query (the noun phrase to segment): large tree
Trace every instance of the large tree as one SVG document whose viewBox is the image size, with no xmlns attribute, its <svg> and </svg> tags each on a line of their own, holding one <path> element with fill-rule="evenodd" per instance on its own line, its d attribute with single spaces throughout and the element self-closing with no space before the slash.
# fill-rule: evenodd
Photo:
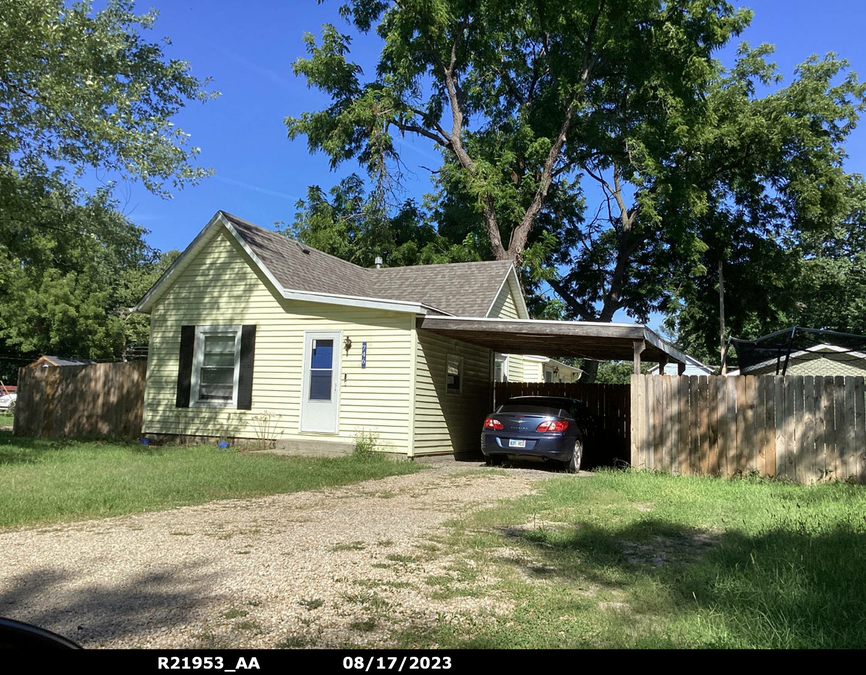
<svg viewBox="0 0 866 675">
<path fill-rule="evenodd" d="M 132 0 L 107 0 L 98 12 L 89 0 L 72 4 L 59 0 L 0 0 L 0 52 L 4 60 L 0 83 L 0 352 L 5 363 L 35 351 L 104 358 L 120 355 L 126 342 L 146 340 L 146 323 L 137 318 L 127 319 L 124 312 L 159 274 L 166 258 L 145 246 L 142 231 L 121 214 L 110 193 L 116 179 L 137 180 L 156 195 L 169 196 L 170 191 L 198 181 L 209 172 L 195 164 L 199 150 L 171 120 L 190 101 L 206 101 L 217 94 L 207 90 L 207 82 L 192 75 L 188 62 L 167 57 L 164 48 L 168 41 L 149 41 L 144 34 L 153 27 L 157 12 L 135 14 Z M 87 195 L 75 182 L 88 170 L 108 179 L 106 188 Z"/>
<path fill-rule="evenodd" d="M 377 257 L 381 257 L 384 266 L 399 266 L 482 260 L 471 230 L 460 230 L 456 224 L 450 228 L 434 222 L 431 210 L 408 199 L 395 209 L 386 209 L 378 198 L 372 196 L 361 176 L 350 174 L 327 192 L 316 186 L 308 187 L 306 198 L 298 201 L 294 222 L 283 230 L 286 234 L 322 251 L 365 267 L 373 266 Z"/>
<path fill-rule="evenodd" d="M 31 206 L 18 213 L 11 213 L 0 232 L 0 248 L 5 254 L 0 260 L 0 336 L 8 349 L 21 354 L 55 353 L 61 355 L 104 359 L 122 356 L 126 344 L 147 342 L 147 323 L 140 317 L 129 317 L 128 309 L 135 304 L 175 256 L 174 252 L 164 255 L 146 245 L 144 238 L 146 230 L 132 223 L 120 213 L 106 189 L 89 196 L 57 178 L 38 186 L 32 181 L 20 181 L 16 195 Z"/>
<path fill-rule="evenodd" d="M 772 234 L 740 224 L 743 229 L 727 240 L 711 243 L 704 257 L 707 266 L 716 271 L 721 260 L 724 278 L 727 335 L 744 339 L 753 339 L 790 326 L 821 328 L 866 335 L 866 183 L 861 176 L 853 175 L 846 180 L 845 214 L 829 229 L 799 231 L 789 227 Z M 681 284 L 669 308 L 668 327 L 677 334 L 681 343 L 690 353 L 711 363 L 719 363 L 719 300 L 717 275 L 713 273 L 692 278 Z"/>
<path fill-rule="evenodd" d="M 320 44 L 308 35 L 308 57 L 297 60 L 294 70 L 333 99 L 329 108 L 286 120 L 290 137 L 306 134 L 310 150 L 327 152 L 333 165 L 357 157 L 379 181 L 388 159 L 399 162 L 392 134 L 414 134 L 439 146 L 444 160 L 436 172 L 436 203 L 475 212 L 488 244 L 487 256 L 515 260 L 531 282 L 546 281 L 559 296 L 566 316 L 610 322 L 620 309 L 645 322 L 652 311 L 675 311 L 675 301 L 718 260 L 748 249 L 769 251 L 787 233 L 826 231 L 845 207 L 844 142 L 862 111 L 864 90 L 842 59 L 812 57 L 798 68 L 793 82 L 781 88 L 781 76 L 767 58 L 772 48 L 742 46 L 734 67 L 726 71 L 712 55 L 746 26 L 752 14 L 723 2 L 660 1 L 624 2 L 601 0 L 557 4 L 439 1 L 419 3 L 357 0 L 344 6 L 344 15 L 358 30 L 375 30 L 384 42 L 375 75 L 367 80 L 349 57 L 351 39 L 328 24 Z"/>
<path fill-rule="evenodd" d="M 643 149 L 628 144 L 628 130 L 640 128 L 640 144 L 672 147 L 678 130 L 688 129 L 701 117 L 702 95 L 714 73 L 712 53 L 748 24 L 749 13 L 720 0 L 578 0 L 561 4 L 543 1 L 449 0 L 390 2 L 383 0 L 349 0 L 342 12 L 359 31 L 375 30 L 384 42 L 374 77 L 364 81 L 360 67 L 348 60 L 351 38 L 326 24 L 321 43 L 307 35 L 309 57 L 297 60 L 294 69 L 333 100 L 326 109 L 286 120 L 290 136 L 306 135 L 310 149 L 327 152 L 334 164 L 356 157 L 375 173 L 386 159 L 398 159 L 393 134 L 410 134 L 427 139 L 441 149 L 444 159 L 439 180 L 471 198 L 468 205 L 480 215 L 493 257 L 521 263 L 532 232 L 555 194 L 560 205 L 580 198 L 579 175 L 607 164 L 609 156 L 628 157 Z"/>
</svg>

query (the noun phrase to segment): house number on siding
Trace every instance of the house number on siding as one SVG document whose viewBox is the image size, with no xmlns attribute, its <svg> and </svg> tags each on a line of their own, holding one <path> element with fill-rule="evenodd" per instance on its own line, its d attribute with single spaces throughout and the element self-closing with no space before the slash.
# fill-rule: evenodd
<svg viewBox="0 0 866 675">
<path fill-rule="evenodd" d="M 367 342 L 362 342 L 361 357 L 361 368 L 366 368 L 367 354 Z"/>
</svg>

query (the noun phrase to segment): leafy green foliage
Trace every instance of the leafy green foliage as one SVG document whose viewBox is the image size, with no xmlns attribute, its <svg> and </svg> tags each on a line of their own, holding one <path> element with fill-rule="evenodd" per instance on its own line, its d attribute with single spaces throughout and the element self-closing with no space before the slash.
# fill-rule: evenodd
<svg viewBox="0 0 866 675">
<path fill-rule="evenodd" d="M 0 80 L 0 337 L 4 354 L 54 353 L 97 358 L 119 356 L 127 342 L 147 342 L 148 325 L 145 317 L 128 318 L 125 309 L 133 306 L 176 254 L 159 255 L 144 244 L 144 232 L 121 214 L 111 196 L 113 184 L 88 195 L 72 182 L 89 169 L 140 181 L 152 192 L 166 198 L 173 189 L 196 183 L 209 172 L 193 164 L 200 150 L 190 144 L 190 136 L 173 124 L 172 117 L 189 101 L 205 101 L 217 95 L 206 90 L 208 83 L 193 76 L 188 63 L 166 57 L 162 43 L 149 41 L 142 34 L 153 27 L 157 13 L 134 14 L 132 0 L 108 0 L 98 12 L 89 0 L 71 4 L 58 0 L 0 0 L 0 53 L 4 54 L 3 76 Z M 0 376 L 8 377 L 7 361 L 0 365 Z"/>
<path fill-rule="evenodd" d="M 601 362 L 598 367 L 595 382 L 601 384 L 629 384 L 634 370 L 633 363 L 624 361 L 619 362 L 615 361 Z M 643 362 L 641 366 L 642 371 L 645 375 L 653 364 Z"/>
<path fill-rule="evenodd" d="M 829 233 L 806 236 L 801 244 L 805 254 L 801 264 L 801 272 L 797 289 L 794 315 L 796 325 L 834 330 L 866 335 L 866 182 L 859 176 L 852 178 L 849 192 L 851 204 L 849 215 Z"/>
<path fill-rule="evenodd" d="M 148 327 L 147 317 L 128 317 L 128 309 L 134 305 L 176 256 L 176 251 L 162 256 L 144 243 L 145 230 L 129 222 L 119 211 L 105 189 L 88 196 L 55 176 L 48 180 L 21 179 L 9 174 L 0 177 L 3 190 L 8 190 L 29 207 L 8 213 L 0 234 L 0 337 L 8 348 L 24 353 L 50 353 L 91 358 L 108 358 L 120 356 L 126 343 L 147 343 Z"/>
<path fill-rule="evenodd" d="M 677 0 L 661 5 L 653 1 L 611 0 L 558 3 L 439 0 L 422 3 L 394 3 L 377 0 L 352 0 L 343 7 L 343 14 L 358 31 L 374 30 L 384 43 L 373 79 L 363 82 L 361 69 L 348 59 L 352 38 L 327 24 L 320 42 L 308 35 L 308 57 L 297 60 L 294 71 L 331 98 L 331 106 L 286 120 L 290 138 L 306 135 L 310 150 L 328 153 L 334 166 L 355 157 L 372 172 L 385 159 L 397 160 L 393 133 L 412 134 L 432 141 L 446 158 L 438 181 L 452 193 L 460 192 L 483 224 L 493 257 L 520 261 L 540 213 L 556 203 L 574 211 L 581 198 L 577 180 L 586 162 L 597 154 L 635 152 L 615 133 L 624 126 L 639 129 L 640 151 L 657 143 L 673 145 L 667 138 L 701 113 L 701 94 L 715 73 L 711 53 L 747 25 L 748 11 L 734 11 L 727 2 Z M 622 111 L 623 97 L 629 97 L 623 115 L 609 114 L 608 110 Z"/>
<path fill-rule="evenodd" d="M 381 256 L 386 267 L 481 260 L 471 236 L 460 242 L 443 236 L 431 220 L 427 210 L 411 201 L 404 202 L 393 214 L 387 214 L 375 197 L 368 193 L 361 178 L 353 173 L 326 193 L 318 185 L 308 188 L 306 199 L 298 202 L 294 222 L 284 230 L 286 234 L 322 251 L 365 267 L 372 267 L 376 257 Z M 448 234 L 454 236 L 453 228 Z"/>
<path fill-rule="evenodd" d="M 151 192 L 167 194 L 163 185 L 168 181 L 175 187 L 200 180 L 207 172 L 190 164 L 200 150 L 189 144 L 189 136 L 170 121 L 187 100 L 205 101 L 215 95 L 205 90 L 206 83 L 191 75 L 188 63 L 166 58 L 159 43 L 145 41 L 140 32 L 153 27 L 157 13 L 134 14 L 132 0 L 109 0 L 103 10 L 94 13 L 90 0 L 69 5 L 61 0 L 0 0 L 0 53 L 4 54 L 3 78 L 0 82 L 0 164 L 5 170 L 44 173 L 47 167 L 65 165 L 81 171 L 90 166 L 140 180 Z"/>
<path fill-rule="evenodd" d="M 866 334 L 866 267 L 864 211 L 866 207 L 866 184 L 860 176 L 850 176 L 846 182 L 845 197 L 848 213 L 832 228 L 797 233 L 794 228 L 782 229 L 777 237 L 743 226 L 743 231 L 730 238 L 727 247 L 710 247 L 704 258 L 711 270 L 715 270 L 721 256 L 725 283 L 725 309 L 727 334 L 744 339 L 752 339 L 794 325 L 811 328 L 824 328 L 845 332 Z M 717 274 L 712 273 L 694 278 L 681 286 L 675 300 L 669 307 L 668 328 L 678 333 L 680 343 L 688 352 L 711 363 L 718 363 L 718 293 Z"/>
<path fill-rule="evenodd" d="M 710 287 L 717 260 L 732 261 L 732 285 L 743 288 L 750 274 L 746 260 L 762 260 L 762 279 L 782 285 L 790 279 L 791 249 L 808 233 L 826 233 L 847 209 L 844 142 L 862 112 L 865 90 L 843 60 L 832 54 L 803 61 L 787 86 L 771 61 L 772 47 L 742 45 L 734 68 L 725 69 L 712 56 L 748 25 L 752 12 L 734 9 L 728 2 L 592 0 L 559 3 L 440 0 L 425 3 L 349 0 L 342 13 L 357 31 L 375 31 L 383 45 L 374 76 L 368 77 L 350 60 L 351 36 L 327 25 L 320 40 L 307 36 L 308 55 L 295 63 L 295 71 L 332 100 L 327 108 L 286 120 L 290 138 L 306 135 L 309 150 L 326 152 L 334 166 L 355 158 L 381 183 L 385 164 L 400 167 L 395 134 L 410 134 L 432 142 L 444 159 L 434 175 L 435 194 L 426 202 L 438 233 L 456 245 L 472 232 L 479 257 L 515 260 L 538 293 L 529 300 L 534 314 L 608 321 L 621 309 L 642 322 L 654 311 L 685 312 L 678 324 L 704 325 L 698 341 L 685 329 L 685 343 L 705 345 L 697 354 L 705 359 L 718 335 L 705 307 L 689 318 L 687 304 Z M 758 291 L 744 291 L 734 312 L 750 330 L 776 322 L 780 310 Z M 444 223 L 460 223 L 461 238 L 450 237 Z M 553 303 L 541 293 L 547 284 L 560 297 Z"/>
<path fill-rule="evenodd" d="M 626 191 L 618 187 L 616 169 L 609 181 L 598 175 L 613 207 L 584 226 L 577 246 L 563 253 L 558 262 L 572 267 L 557 284 L 576 314 L 609 320 L 612 310 L 623 309 L 644 322 L 651 311 L 679 312 L 690 285 L 712 285 L 719 259 L 736 266 L 740 258 L 764 259 L 760 278 L 770 284 L 790 277 L 784 260 L 801 233 L 826 231 L 845 213 L 849 180 L 843 171 L 844 141 L 863 109 L 864 89 L 845 62 L 830 55 L 823 59 L 812 57 L 799 67 L 792 83 L 762 98 L 755 96 L 757 86 L 778 84 L 782 79 L 775 66 L 766 60 L 773 50 L 765 44 L 755 49 L 742 45 L 736 66 L 728 72 L 719 68 L 706 93 L 703 117 L 678 139 L 676 148 L 652 176 L 642 172 L 633 184 L 633 205 L 622 207 Z M 769 321 L 767 308 L 761 308 L 761 291 L 756 286 L 731 300 L 750 306 L 753 297 L 760 324 Z M 717 322 L 706 333 L 706 341 L 718 340 Z M 670 304 L 671 296 L 682 302 Z"/>
</svg>

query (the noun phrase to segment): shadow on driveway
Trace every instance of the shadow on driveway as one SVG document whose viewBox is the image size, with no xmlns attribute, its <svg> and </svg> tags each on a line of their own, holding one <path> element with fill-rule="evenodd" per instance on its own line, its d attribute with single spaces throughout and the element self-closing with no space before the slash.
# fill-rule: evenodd
<svg viewBox="0 0 866 675">
<path fill-rule="evenodd" d="M 188 624 L 196 610 L 208 597 L 208 588 L 213 586 L 215 574 L 202 574 L 197 564 L 186 564 L 181 568 L 150 572 L 131 577 L 122 584 L 108 587 L 99 583 L 96 579 L 83 583 L 72 575 L 56 568 L 46 567 L 13 577 L 0 593 L 0 615 L 51 630 L 84 645 L 112 638 L 127 638 L 154 631 L 154 627 L 169 629 Z"/>
</svg>

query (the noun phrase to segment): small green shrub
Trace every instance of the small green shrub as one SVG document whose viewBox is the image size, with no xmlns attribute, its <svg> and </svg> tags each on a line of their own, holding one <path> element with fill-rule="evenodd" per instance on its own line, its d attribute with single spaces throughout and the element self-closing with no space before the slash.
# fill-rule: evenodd
<svg viewBox="0 0 866 675">
<path fill-rule="evenodd" d="M 314 643 L 307 637 L 292 635 L 286 637 L 274 645 L 278 649 L 294 649 L 306 647 Z"/>
<path fill-rule="evenodd" d="M 367 460 L 381 460 L 385 456 L 379 451 L 380 443 L 379 434 L 361 429 L 354 434 L 354 445 L 353 456 L 358 459 Z"/>
</svg>

